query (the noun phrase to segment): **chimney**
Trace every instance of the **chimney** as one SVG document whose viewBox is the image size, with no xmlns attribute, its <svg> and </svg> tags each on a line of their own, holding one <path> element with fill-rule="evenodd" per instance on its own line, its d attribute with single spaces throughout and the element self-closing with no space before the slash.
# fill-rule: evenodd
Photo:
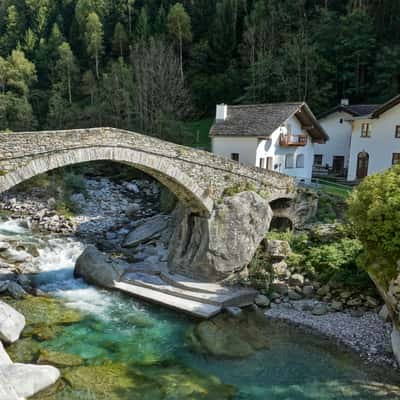
<svg viewBox="0 0 400 400">
<path fill-rule="evenodd" d="M 341 101 L 341 105 L 344 106 L 349 106 L 349 99 L 342 99 Z"/>
<path fill-rule="evenodd" d="M 227 118 L 227 105 L 223 104 L 218 104 L 216 108 L 216 121 L 225 121 Z"/>
</svg>

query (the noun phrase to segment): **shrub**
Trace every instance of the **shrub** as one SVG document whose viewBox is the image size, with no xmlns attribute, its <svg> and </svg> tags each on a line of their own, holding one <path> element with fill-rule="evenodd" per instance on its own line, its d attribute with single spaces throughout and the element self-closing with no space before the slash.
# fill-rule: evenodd
<svg viewBox="0 0 400 400">
<path fill-rule="evenodd" d="M 367 254 L 367 259 L 371 262 L 378 258 L 384 257 L 384 258 L 394 262 L 400 258 L 400 231 L 398 227 L 400 219 L 400 164 L 384 172 L 367 177 L 354 191 L 349 198 L 349 203 L 348 216 L 351 222 L 356 235 L 362 243 Z"/>
</svg>

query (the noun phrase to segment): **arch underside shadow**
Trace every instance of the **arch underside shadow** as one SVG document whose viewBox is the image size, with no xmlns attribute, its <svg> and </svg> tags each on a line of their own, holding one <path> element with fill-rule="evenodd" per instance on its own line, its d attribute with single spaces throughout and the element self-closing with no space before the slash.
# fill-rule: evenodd
<svg viewBox="0 0 400 400">
<path fill-rule="evenodd" d="M 177 166 L 173 165 L 173 161 L 144 152 L 131 149 L 115 147 L 93 147 L 78 149 L 69 149 L 59 152 L 37 157 L 24 165 L 0 177 L 0 193 L 10 189 L 18 184 L 35 176 L 55 169 L 76 164 L 94 161 L 112 161 L 126 164 L 144 172 L 153 177 L 175 194 L 180 201 L 194 213 L 204 215 L 210 215 L 213 209 L 214 203 L 212 199 L 206 195 L 204 189 L 197 185 L 197 183 Z"/>
</svg>

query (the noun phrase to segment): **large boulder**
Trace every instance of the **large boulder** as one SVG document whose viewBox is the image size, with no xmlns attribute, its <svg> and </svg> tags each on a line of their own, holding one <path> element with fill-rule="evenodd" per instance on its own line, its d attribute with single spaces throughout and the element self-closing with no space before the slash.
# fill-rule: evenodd
<svg viewBox="0 0 400 400">
<path fill-rule="evenodd" d="M 31 396 L 54 384 L 60 376 L 60 372 L 55 368 L 51 366 L 43 366 L 14 363 L 16 364 L 11 364 L 0 366 L 0 374 L 13 389 L 19 398 L 26 398 Z"/>
<path fill-rule="evenodd" d="M 89 245 L 78 259 L 75 266 L 74 276 L 78 278 L 82 278 L 89 283 L 107 288 L 114 288 L 114 282 L 120 280 L 120 272 L 118 269 L 106 255 L 98 250 L 95 246 Z"/>
<path fill-rule="evenodd" d="M 163 231 L 168 227 L 169 217 L 165 215 L 160 214 L 148 219 L 147 219 L 141 224 L 128 234 L 124 242 L 123 247 L 135 247 L 141 243 L 145 243 L 152 239 L 159 237 L 162 231 Z"/>
<path fill-rule="evenodd" d="M 1 301 L 0 302 L 0 340 L 1 340 L 7 343 L 12 343 L 16 341 L 19 337 L 21 333 L 25 326 L 25 319 L 23 315 L 7 304 Z"/>
<path fill-rule="evenodd" d="M 233 277 L 239 273 L 245 271 L 260 243 L 268 230 L 272 217 L 272 211 L 267 200 L 254 192 L 243 192 L 233 196 L 223 198 L 221 202 L 217 204 L 210 218 L 200 216 L 192 213 L 181 205 L 175 211 L 176 226 L 169 245 L 169 266 L 171 271 L 194 277 L 212 281 L 222 280 Z"/>
<path fill-rule="evenodd" d="M 0 342 L 0 366 L 3 365 L 7 365 L 12 364 L 12 362 L 8 354 L 5 350 L 3 345 L 1 341 Z M 1 396 L 0 398 L 1 400 Z"/>
<path fill-rule="evenodd" d="M 196 350 L 219 357 L 238 358 L 248 357 L 258 350 L 268 347 L 268 338 L 264 316 L 259 316 L 255 313 L 246 312 L 237 317 L 233 317 L 227 314 L 222 314 L 211 320 L 204 321 L 189 330 L 187 337 L 189 345 Z"/>
</svg>

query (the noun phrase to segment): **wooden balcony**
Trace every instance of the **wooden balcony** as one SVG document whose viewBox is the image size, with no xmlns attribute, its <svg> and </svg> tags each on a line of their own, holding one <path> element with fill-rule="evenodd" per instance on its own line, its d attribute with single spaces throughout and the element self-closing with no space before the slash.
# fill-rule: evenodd
<svg viewBox="0 0 400 400">
<path fill-rule="evenodd" d="M 286 147 L 299 146 L 304 146 L 307 144 L 308 136 L 303 134 L 299 135 L 281 134 L 280 137 L 280 146 Z"/>
</svg>

